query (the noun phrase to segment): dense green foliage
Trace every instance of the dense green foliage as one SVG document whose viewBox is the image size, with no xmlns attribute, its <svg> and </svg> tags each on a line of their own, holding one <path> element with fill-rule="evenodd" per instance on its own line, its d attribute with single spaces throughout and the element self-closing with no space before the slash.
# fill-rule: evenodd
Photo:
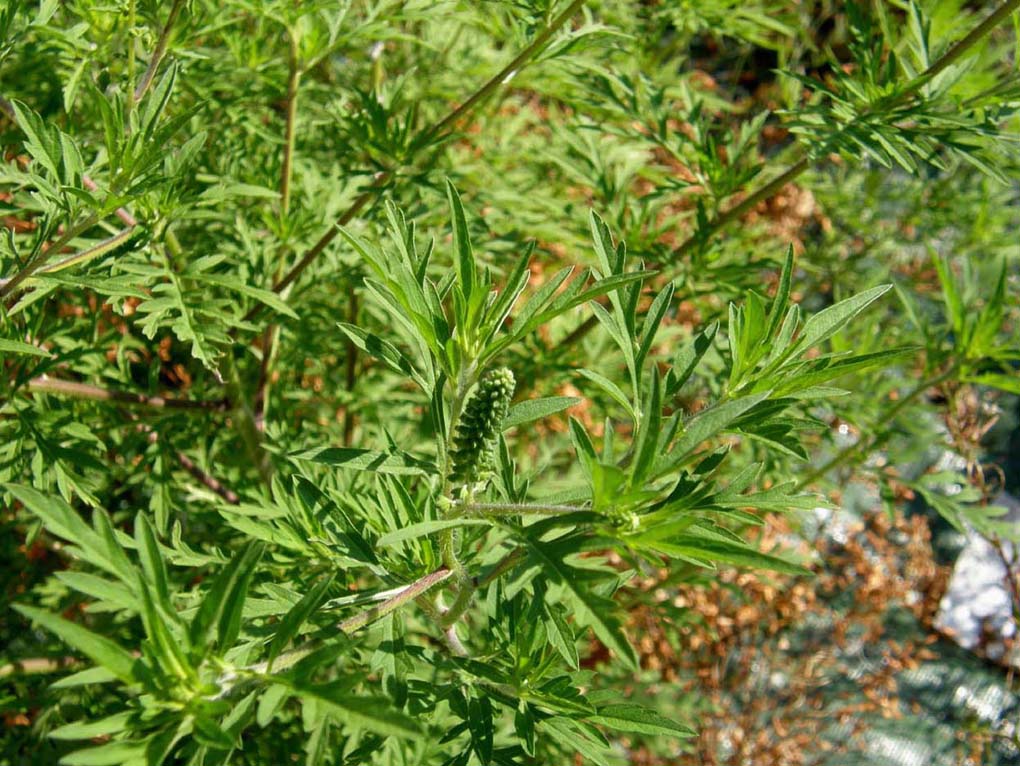
<svg viewBox="0 0 1020 766">
<path fill-rule="evenodd" d="M 674 589 L 732 566 L 799 574 L 809 562 L 759 548 L 752 533 L 765 512 L 810 511 L 853 469 L 870 471 L 884 489 L 907 484 L 952 521 L 997 539 L 1017 534 L 996 520 L 979 440 L 944 423 L 971 391 L 988 407 L 1020 389 L 1017 0 L 981 9 L 956 0 L 821 2 L 418 2 L 47 0 L 0 8 L 0 217 L 0 472 L 5 532 L 48 560 L 6 586 L 5 662 L 73 656 L 71 672 L 53 684 L 6 666 L 5 699 L 27 694 L 43 709 L 28 731 L 8 737 L 5 764 L 28 752 L 69 764 L 247 763 L 430 764 L 624 763 L 637 748 L 675 759 L 699 724 L 688 700 L 645 705 L 657 673 L 642 665 L 628 618 L 636 575 L 668 565 Z M 967 459 L 963 491 L 948 494 L 930 448 L 947 442 Z M 906 474 L 867 459 L 881 448 Z M 667 601 L 660 619 L 682 621 Z"/>
</svg>

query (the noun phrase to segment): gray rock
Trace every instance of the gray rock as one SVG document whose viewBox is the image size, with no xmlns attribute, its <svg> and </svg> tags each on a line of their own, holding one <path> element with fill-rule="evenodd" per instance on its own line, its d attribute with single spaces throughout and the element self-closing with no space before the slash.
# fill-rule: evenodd
<svg viewBox="0 0 1020 766">
<path fill-rule="evenodd" d="M 1020 650 L 1015 649 L 1006 657 L 1006 643 L 1016 639 L 1017 625 L 1012 613 L 1011 597 L 1006 585 L 1007 569 L 993 547 L 984 537 L 972 532 L 957 560 L 946 592 L 941 602 L 935 625 L 952 637 L 963 647 L 973 651 L 981 645 L 990 659 L 1020 667 Z M 1002 492 L 994 504 L 1006 507 L 1009 512 L 999 520 L 1020 525 L 1020 500 Z M 1012 545 L 1006 541 L 1003 546 L 1007 556 L 1012 556 Z"/>
</svg>

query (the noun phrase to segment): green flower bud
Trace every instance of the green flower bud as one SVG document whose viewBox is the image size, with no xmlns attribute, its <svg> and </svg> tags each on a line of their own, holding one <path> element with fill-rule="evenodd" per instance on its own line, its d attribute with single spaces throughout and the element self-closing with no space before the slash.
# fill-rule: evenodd
<svg viewBox="0 0 1020 766">
<path fill-rule="evenodd" d="M 515 386 L 515 378 L 507 367 L 488 371 L 482 378 L 462 414 L 456 429 L 451 456 L 452 460 L 451 481 L 457 484 L 473 484 L 487 479 L 492 473 L 494 466 L 493 448 L 508 410 Z"/>
</svg>

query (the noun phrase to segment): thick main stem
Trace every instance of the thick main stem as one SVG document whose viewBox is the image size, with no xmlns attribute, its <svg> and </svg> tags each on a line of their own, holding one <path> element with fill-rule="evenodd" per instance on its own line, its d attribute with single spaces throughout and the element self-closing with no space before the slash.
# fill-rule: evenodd
<svg viewBox="0 0 1020 766">
<path fill-rule="evenodd" d="M 468 515 L 487 516 L 526 515 L 556 515 L 580 512 L 590 510 L 584 507 L 558 504 L 526 503 L 488 503 L 464 502 L 453 504 L 455 508 L 461 513 Z"/>
<path fill-rule="evenodd" d="M 450 508 L 442 515 L 449 517 L 451 512 L 456 506 L 452 498 L 453 484 L 451 479 L 453 446 L 457 428 L 462 414 L 467 394 L 476 382 L 477 372 L 473 361 L 460 372 L 451 402 L 450 418 L 443 446 L 443 473 L 441 497 L 450 503 Z M 449 628 L 460 618 L 469 606 L 475 590 L 475 586 L 457 554 L 458 536 L 456 529 L 446 529 L 439 532 L 439 541 L 440 553 L 445 564 L 457 578 L 457 589 L 454 602 L 443 616 L 442 625 Z"/>
<path fill-rule="evenodd" d="M 466 371 L 462 371 L 455 386 L 451 401 L 450 416 L 447 433 L 443 442 L 443 468 L 441 497 L 451 501 L 452 483 L 451 478 L 453 441 L 462 412 L 466 396 L 474 381 L 470 379 Z M 445 565 L 462 580 L 464 579 L 464 569 L 456 554 L 455 545 L 456 541 L 455 530 L 447 528 L 439 533 L 440 552 Z"/>
</svg>

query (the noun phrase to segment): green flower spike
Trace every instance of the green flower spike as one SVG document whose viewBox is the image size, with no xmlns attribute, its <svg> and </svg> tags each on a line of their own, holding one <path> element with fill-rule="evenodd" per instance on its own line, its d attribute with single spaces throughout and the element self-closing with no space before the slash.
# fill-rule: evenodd
<svg viewBox="0 0 1020 766">
<path fill-rule="evenodd" d="M 515 380 L 512 372 L 506 368 L 498 368 L 485 373 L 466 406 L 456 429 L 452 453 L 451 481 L 456 484 L 474 484 L 488 479 L 494 467 L 493 449 L 503 421 L 506 417 L 515 387 Z"/>
</svg>

